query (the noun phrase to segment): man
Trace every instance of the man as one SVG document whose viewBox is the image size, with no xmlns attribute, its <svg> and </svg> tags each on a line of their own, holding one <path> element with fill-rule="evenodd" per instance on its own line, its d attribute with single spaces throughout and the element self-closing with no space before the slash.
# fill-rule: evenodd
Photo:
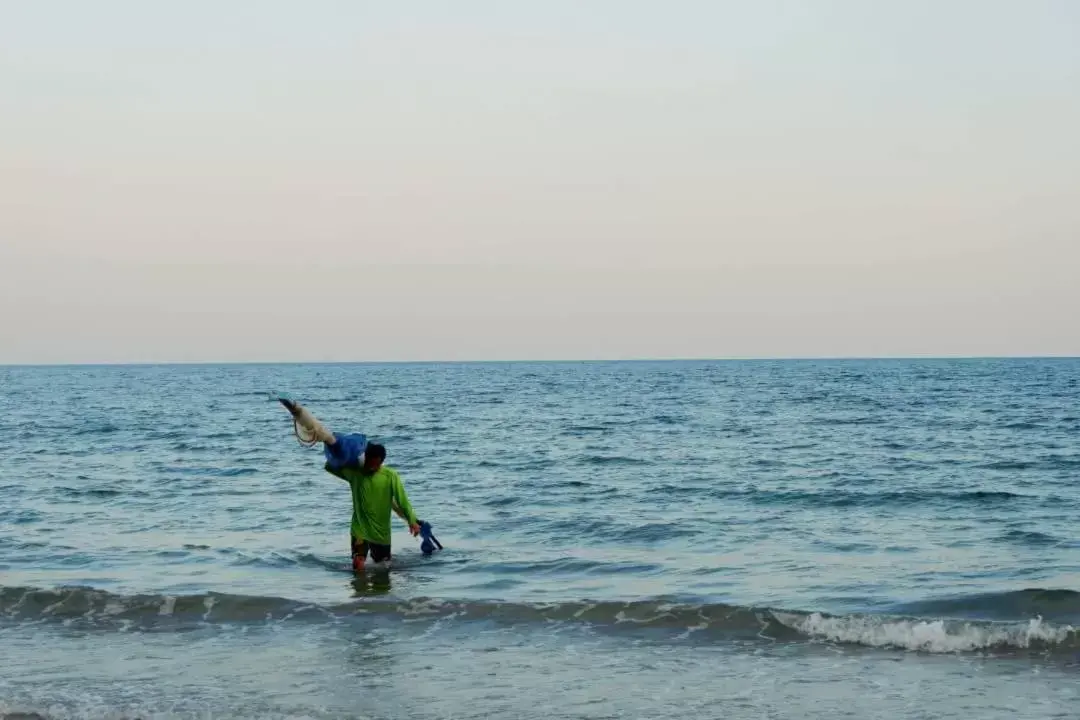
<svg viewBox="0 0 1080 720">
<path fill-rule="evenodd" d="M 396 471 L 383 465 L 386 455 L 386 448 L 379 444 L 367 444 L 361 466 L 352 465 L 337 469 L 327 463 L 325 470 L 349 483 L 351 489 L 353 510 L 351 525 L 351 544 L 352 564 L 355 572 L 363 572 L 369 554 L 375 563 L 389 562 L 391 558 L 391 515 L 392 511 L 408 523 L 412 536 L 420 533 L 420 523 L 413 510 L 400 477 Z"/>
</svg>

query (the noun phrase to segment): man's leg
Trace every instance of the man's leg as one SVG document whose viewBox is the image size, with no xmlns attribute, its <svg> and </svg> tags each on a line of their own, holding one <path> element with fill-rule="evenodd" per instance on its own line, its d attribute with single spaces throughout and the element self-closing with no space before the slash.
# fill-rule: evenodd
<svg viewBox="0 0 1080 720">
<path fill-rule="evenodd" d="M 391 559 L 391 546 L 372 543 L 368 543 L 372 559 L 376 563 L 389 563 Z"/>
<path fill-rule="evenodd" d="M 361 572 L 365 569 L 366 559 L 369 550 L 368 545 L 365 541 L 350 534 L 351 544 L 352 565 L 354 572 Z"/>
</svg>

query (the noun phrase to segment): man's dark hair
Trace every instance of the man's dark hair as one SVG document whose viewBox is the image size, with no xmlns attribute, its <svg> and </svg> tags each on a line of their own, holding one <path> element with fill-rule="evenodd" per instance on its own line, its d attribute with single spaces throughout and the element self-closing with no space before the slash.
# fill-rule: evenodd
<svg viewBox="0 0 1080 720">
<path fill-rule="evenodd" d="M 386 449 L 383 445 L 375 443 L 367 445 L 365 452 L 365 457 L 375 460 L 384 461 L 386 457 Z"/>
</svg>

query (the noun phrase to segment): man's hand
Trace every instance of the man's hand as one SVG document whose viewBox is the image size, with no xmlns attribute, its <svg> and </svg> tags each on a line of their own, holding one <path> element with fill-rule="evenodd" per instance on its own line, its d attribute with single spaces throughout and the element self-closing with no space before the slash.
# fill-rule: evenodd
<svg viewBox="0 0 1080 720">
<path fill-rule="evenodd" d="M 415 537 L 419 535 L 420 531 L 420 526 L 419 522 L 415 523 L 409 525 L 410 533 Z"/>
</svg>

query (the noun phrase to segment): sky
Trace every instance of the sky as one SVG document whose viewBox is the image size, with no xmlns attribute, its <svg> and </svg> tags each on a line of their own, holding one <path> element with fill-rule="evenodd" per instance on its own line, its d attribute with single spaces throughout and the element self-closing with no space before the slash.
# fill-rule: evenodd
<svg viewBox="0 0 1080 720">
<path fill-rule="evenodd" d="M 444 2 L 129 0 L 0 0 L 0 363 L 476 360 L 669 358 L 1080 355 L 1080 4 L 1070 0 L 843 0 Z"/>
</svg>

